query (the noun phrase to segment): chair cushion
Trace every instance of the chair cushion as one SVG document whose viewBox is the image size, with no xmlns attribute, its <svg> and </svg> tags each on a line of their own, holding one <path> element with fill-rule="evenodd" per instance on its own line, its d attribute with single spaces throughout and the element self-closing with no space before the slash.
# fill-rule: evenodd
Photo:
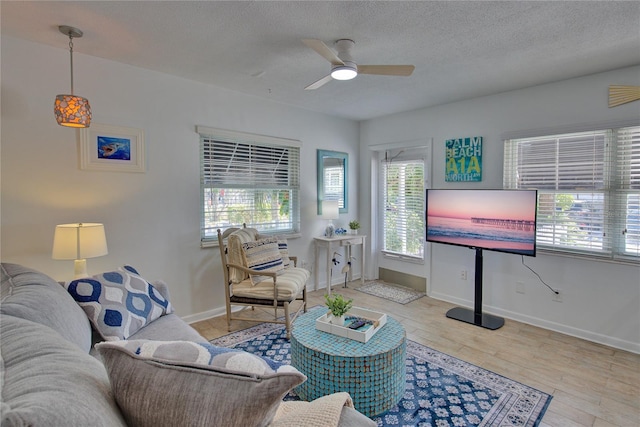
<svg viewBox="0 0 640 427">
<path fill-rule="evenodd" d="M 126 339 L 150 322 L 157 319 L 164 314 L 171 313 L 173 309 L 169 301 L 146 280 L 134 272 L 133 268 L 126 266 L 116 271 L 105 272 L 101 274 L 64 283 L 64 287 L 83 309 L 94 327 L 106 341 Z"/>
<path fill-rule="evenodd" d="M 253 270 L 264 272 L 270 272 L 277 273 L 285 269 L 284 267 L 277 238 L 268 238 L 242 244 L 243 249 L 244 265 Z M 255 285 L 264 280 L 268 279 L 268 276 L 250 274 L 251 282 Z"/>
<path fill-rule="evenodd" d="M 182 341 L 207 342 L 205 338 L 198 333 L 195 329 L 178 317 L 175 313 L 164 315 L 143 327 L 128 338 L 130 340 L 144 340 L 167 341 L 174 341 L 178 340 Z M 91 350 L 90 354 L 95 357 L 102 359 L 94 345 Z M 100 338 L 93 343 L 97 344 L 104 341 Z"/>
<path fill-rule="evenodd" d="M 292 267 L 287 269 L 281 274 L 277 276 L 276 282 L 278 290 L 278 300 L 283 301 L 291 301 L 297 297 L 303 290 L 310 275 L 309 271 L 301 268 Z M 232 286 L 234 296 L 242 297 L 264 299 L 273 299 L 274 295 L 274 291 L 273 280 L 270 278 L 255 285 L 248 279 Z"/>
<path fill-rule="evenodd" d="M 196 343 L 185 341 L 164 342 L 140 340 L 108 342 L 95 345 L 105 362 L 116 400 L 129 424 L 139 426 L 166 426 L 183 425 L 187 419 L 190 425 L 201 425 L 266 426 L 271 422 L 282 399 L 289 390 L 305 381 L 306 377 L 292 366 L 286 365 L 242 351 L 214 346 L 208 343 Z"/>
<path fill-rule="evenodd" d="M 228 249 L 227 257 L 229 263 L 246 266 L 242 252 L 242 244 L 245 243 L 257 240 L 258 230 L 251 228 L 241 228 L 229 235 L 227 242 L 227 251 Z M 249 277 L 245 272 L 231 267 L 230 272 L 230 279 L 233 283 L 237 283 L 241 282 Z"/>
</svg>

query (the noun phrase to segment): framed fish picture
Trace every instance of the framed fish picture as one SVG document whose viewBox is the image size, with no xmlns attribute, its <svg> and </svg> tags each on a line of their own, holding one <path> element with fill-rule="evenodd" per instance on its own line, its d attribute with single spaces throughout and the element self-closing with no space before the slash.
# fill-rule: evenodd
<svg viewBox="0 0 640 427">
<path fill-rule="evenodd" d="M 146 172 L 145 157 L 144 134 L 141 129 L 93 123 L 89 128 L 80 129 L 80 169 L 85 170 L 91 170 L 125 172 Z"/>
</svg>

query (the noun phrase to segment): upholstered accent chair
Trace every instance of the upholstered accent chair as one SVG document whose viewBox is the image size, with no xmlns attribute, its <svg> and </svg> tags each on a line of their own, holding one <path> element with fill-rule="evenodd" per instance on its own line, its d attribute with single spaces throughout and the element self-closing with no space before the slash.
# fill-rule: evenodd
<svg viewBox="0 0 640 427">
<path fill-rule="evenodd" d="M 233 227 L 225 230 L 217 229 L 221 261 L 224 274 L 227 325 L 230 332 L 231 320 L 241 320 L 255 322 L 268 322 L 285 324 L 287 337 L 290 337 L 291 325 L 299 313 L 307 311 L 306 283 L 310 276 L 310 271 L 297 267 L 297 257 L 288 254 L 288 247 L 286 239 L 272 236 L 262 236 L 256 229 L 248 228 L 243 224 L 242 228 Z M 242 312 L 249 307 L 260 307 L 273 309 L 273 316 L 250 317 Z M 278 310 L 283 310 L 284 318 L 278 318 Z M 239 311 L 237 306 L 243 307 Z"/>
</svg>

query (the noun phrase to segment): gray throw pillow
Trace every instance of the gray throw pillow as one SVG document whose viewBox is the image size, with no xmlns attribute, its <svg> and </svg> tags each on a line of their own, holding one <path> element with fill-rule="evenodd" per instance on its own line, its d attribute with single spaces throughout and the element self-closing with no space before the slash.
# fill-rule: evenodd
<svg viewBox="0 0 640 427">
<path fill-rule="evenodd" d="M 115 397 L 129 425 L 156 427 L 182 425 L 202 426 L 207 425 L 267 426 L 273 418 L 280 403 L 289 390 L 305 381 L 306 377 L 292 366 L 286 365 L 242 351 L 213 346 L 208 343 L 197 343 L 186 341 L 161 341 L 131 340 L 96 344 L 107 369 Z"/>
</svg>

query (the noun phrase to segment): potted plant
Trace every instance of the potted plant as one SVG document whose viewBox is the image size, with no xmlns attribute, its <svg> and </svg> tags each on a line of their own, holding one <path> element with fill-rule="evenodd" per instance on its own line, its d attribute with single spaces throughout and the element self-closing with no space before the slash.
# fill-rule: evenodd
<svg viewBox="0 0 640 427">
<path fill-rule="evenodd" d="M 353 299 L 345 299 L 342 295 L 338 294 L 334 294 L 333 296 L 325 295 L 326 304 L 330 311 L 332 316 L 330 320 L 330 323 L 340 326 L 344 325 L 345 318 L 345 314 L 352 308 Z"/>
<path fill-rule="evenodd" d="M 352 233 L 352 234 L 356 234 L 359 232 L 357 231 L 360 227 L 359 221 L 355 220 L 353 220 L 349 222 L 349 226 Z"/>
</svg>

